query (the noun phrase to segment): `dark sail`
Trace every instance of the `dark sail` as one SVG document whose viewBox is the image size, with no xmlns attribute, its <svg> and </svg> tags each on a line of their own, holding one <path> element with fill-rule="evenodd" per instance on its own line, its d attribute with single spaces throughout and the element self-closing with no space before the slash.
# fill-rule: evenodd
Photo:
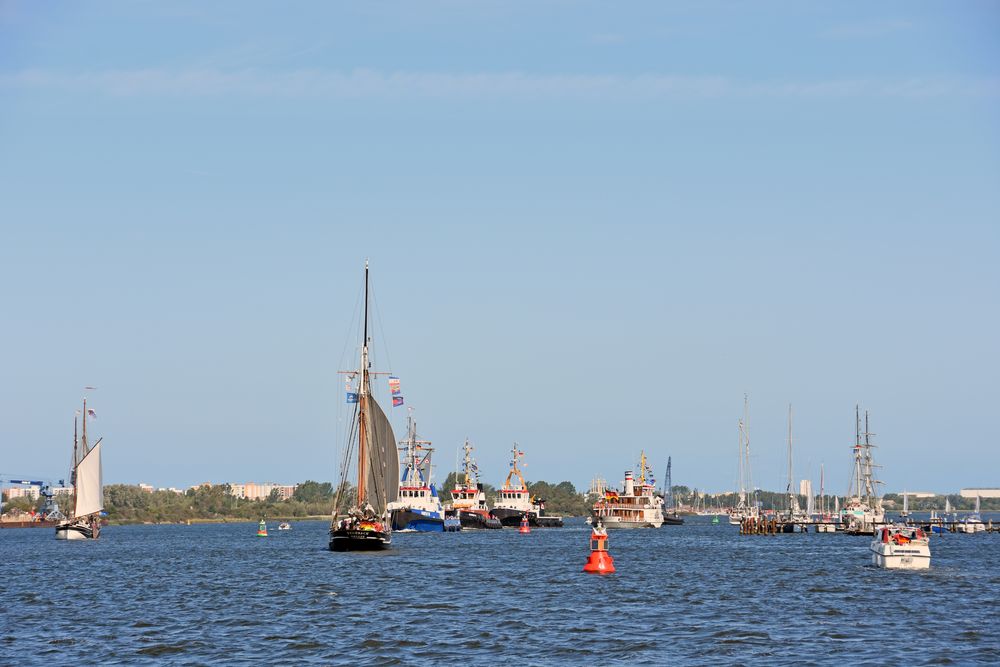
<svg viewBox="0 0 1000 667">
<path fill-rule="evenodd" d="M 371 505 L 376 514 L 380 515 L 385 511 L 387 503 L 395 501 L 398 496 L 399 472 L 399 464 L 394 435 L 390 423 L 382 410 L 373 397 L 369 396 L 365 402 L 366 410 L 367 459 L 366 492 L 365 502 Z"/>
</svg>

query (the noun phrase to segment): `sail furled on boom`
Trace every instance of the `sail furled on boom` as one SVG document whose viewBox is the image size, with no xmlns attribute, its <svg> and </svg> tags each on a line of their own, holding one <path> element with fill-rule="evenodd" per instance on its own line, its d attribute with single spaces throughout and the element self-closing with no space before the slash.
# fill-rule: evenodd
<svg viewBox="0 0 1000 667">
<path fill-rule="evenodd" d="M 373 397 L 369 396 L 365 402 L 367 452 L 366 481 L 366 502 L 370 504 L 377 514 L 384 513 L 387 503 L 395 501 L 398 496 L 399 474 L 399 461 L 393 431 L 388 419 Z"/>
<path fill-rule="evenodd" d="M 100 440 L 82 459 L 76 469 L 77 479 L 75 517 L 81 517 L 103 510 L 103 494 L 101 460 L 101 445 Z"/>
</svg>

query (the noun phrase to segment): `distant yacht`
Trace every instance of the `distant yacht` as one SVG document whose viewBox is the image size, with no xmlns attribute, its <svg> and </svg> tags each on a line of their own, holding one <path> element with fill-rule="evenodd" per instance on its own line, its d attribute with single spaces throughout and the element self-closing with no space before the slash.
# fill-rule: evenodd
<svg viewBox="0 0 1000 667">
<path fill-rule="evenodd" d="M 662 500 L 654 494 L 655 489 L 644 452 L 641 452 L 638 479 L 634 478 L 632 470 L 625 471 L 622 492 L 607 489 L 603 498 L 599 498 L 592 508 L 593 523 L 603 522 L 605 528 L 659 528 L 663 523 Z"/>
<path fill-rule="evenodd" d="M 451 511 L 460 521 L 462 528 L 479 529 L 502 529 L 502 524 L 498 518 L 494 516 L 487 503 L 483 485 L 479 479 L 478 467 L 471 457 L 471 451 L 474 449 L 467 438 L 464 444 L 463 473 L 462 477 L 456 481 L 456 486 L 451 492 L 452 499 Z"/>
<path fill-rule="evenodd" d="M 398 491 L 398 499 L 387 506 L 391 514 L 392 529 L 396 531 L 444 532 L 445 511 L 434 486 L 430 481 L 432 473 L 431 458 L 433 451 L 430 441 L 417 439 L 416 426 L 411 410 L 408 419 L 407 438 L 401 442 L 402 466 Z"/>
<path fill-rule="evenodd" d="M 760 509 L 753 486 L 752 481 L 750 451 L 748 398 L 745 394 L 744 407 L 744 417 L 738 421 L 739 453 L 739 487 L 736 507 L 731 509 L 729 513 L 729 524 L 734 525 L 740 525 L 747 518 L 759 518 Z"/>
<path fill-rule="evenodd" d="M 87 438 L 87 416 L 94 416 L 94 411 L 87 408 L 87 401 L 84 397 L 82 415 L 82 435 L 77 439 L 77 422 L 74 418 L 73 464 L 71 472 L 71 480 L 74 488 L 75 506 L 71 518 L 61 522 L 55 527 L 55 539 L 60 540 L 74 540 L 97 539 L 100 534 L 100 513 L 103 509 L 103 497 L 101 451 L 102 437 L 90 448 Z"/>
<path fill-rule="evenodd" d="M 958 521 L 956 525 L 956 531 L 969 534 L 979 532 L 983 532 L 987 529 L 981 517 L 980 510 L 980 498 L 977 494 L 976 499 L 975 510 Z"/>
</svg>

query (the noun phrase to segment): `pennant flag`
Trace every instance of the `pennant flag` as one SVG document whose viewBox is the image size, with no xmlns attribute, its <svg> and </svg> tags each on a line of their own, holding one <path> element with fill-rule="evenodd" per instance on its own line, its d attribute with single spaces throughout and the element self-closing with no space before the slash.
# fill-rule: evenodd
<svg viewBox="0 0 1000 667">
<path fill-rule="evenodd" d="M 392 401 L 393 408 L 394 407 L 398 407 L 403 405 L 404 404 L 404 400 L 402 396 L 393 396 Z"/>
<path fill-rule="evenodd" d="M 400 386 L 400 382 L 399 378 L 394 376 L 390 376 L 388 381 L 391 392 L 393 396 L 398 396 L 401 392 Z"/>
<path fill-rule="evenodd" d="M 346 403 L 358 403 L 359 399 L 358 397 L 358 393 L 354 392 L 346 392 Z"/>
<path fill-rule="evenodd" d="M 87 410 L 88 416 L 89 416 L 94 419 L 96 419 L 96 413 L 93 409 L 89 408 Z"/>
</svg>

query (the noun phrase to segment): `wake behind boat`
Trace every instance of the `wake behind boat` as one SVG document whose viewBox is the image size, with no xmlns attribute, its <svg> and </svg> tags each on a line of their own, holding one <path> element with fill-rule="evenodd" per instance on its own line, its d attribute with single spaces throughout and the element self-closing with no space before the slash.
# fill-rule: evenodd
<svg viewBox="0 0 1000 667">
<path fill-rule="evenodd" d="M 331 523 L 329 548 L 333 551 L 380 550 L 391 546 L 391 526 L 387 505 L 397 499 L 399 483 L 399 469 L 394 435 L 388 419 L 372 394 L 370 378 L 369 345 L 369 272 L 366 260 L 363 334 L 359 370 L 351 374 L 360 379 L 357 393 L 348 392 L 347 400 L 356 405 L 351 422 L 334 508 L 334 517 Z M 357 481 L 357 500 L 344 517 L 338 517 L 337 513 L 352 461 L 356 463 Z M 354 457 L 353 447 L 356 441 L 358 454 Z"/>
<path fill-rule="evenodd" d="M 82 436 L 77 438 L 76 418 L 74 421 L 73 466 L 71 472 L 71 481 L 74 489 L 75 505 L 71 518 L 58 524 L 55 529 L 55 539 L 60 540 L 74 540 L 97 539 L 100 534 L 100 513 L 103 509 L 103 496 L 101 454 L 102 439 L 98 439 L 93 448 L 89 446 L 87 438 L 87 418 L 96 416 L 93 409 L 87 409 L 86 397 L 83 402 L 82 421 Z"/>
</svg>

